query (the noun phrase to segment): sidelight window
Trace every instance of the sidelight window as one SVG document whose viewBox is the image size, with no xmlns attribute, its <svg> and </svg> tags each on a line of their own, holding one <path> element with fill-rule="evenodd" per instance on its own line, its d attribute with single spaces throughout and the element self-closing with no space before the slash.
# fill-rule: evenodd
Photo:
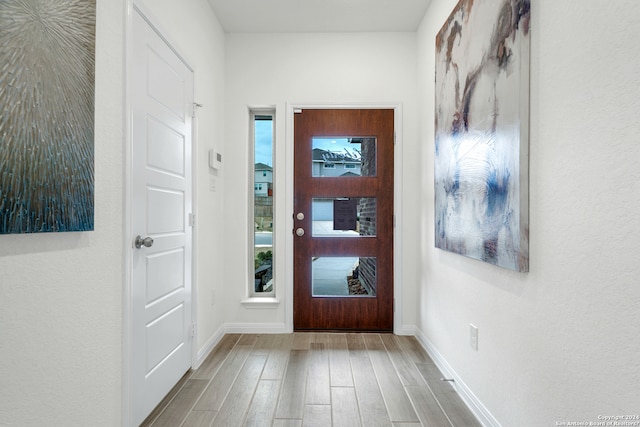
<svg viewBox="0 0 640 427">
<path fill-rule="evenodd" d="M 251 198 L 252 204 L 251 232 L 252 242 L 250 253 L 250 297 L 275 296 L 274 277 L 274 194 L 275 190 L 274 181 L 274 137 L 275 133 L 274 124 L 274 110 L 261 110 L 259 111 L 251 111 L 251 149 L 252 155 L 250 180 L 253 191 Z"/>
</svg>

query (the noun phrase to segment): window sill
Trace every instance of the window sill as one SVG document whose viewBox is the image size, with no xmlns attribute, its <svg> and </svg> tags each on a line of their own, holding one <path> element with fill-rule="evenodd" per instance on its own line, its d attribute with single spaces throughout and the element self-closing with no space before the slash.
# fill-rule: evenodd
<svg viewBox="0 0 640 427">
<path fill-rule="evenodd" d="M 241 304 L 247 308 L 256 309 L 273 308 L 277 308 L 281 302 L 277 298 L 273 297 L 250 297 L 243 300 L 241 300 Z"/>
</svg>

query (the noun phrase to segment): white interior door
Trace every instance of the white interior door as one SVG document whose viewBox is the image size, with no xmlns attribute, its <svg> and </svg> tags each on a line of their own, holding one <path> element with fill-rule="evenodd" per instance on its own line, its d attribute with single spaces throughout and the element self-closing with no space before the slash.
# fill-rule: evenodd
<svg viewBox="0 0 640 427">
<path fill-rule="evenodd" d="M 142 422 L 191 366 L 192 317 L 191 312 L 191 279 L 192 231 L 189 223 L 192 201 L 191 164 L 191 140 L 193 93 L 193 73 L 159 35 L 136 10 L 133 19 L 133 55 L 132 184 L 132 243 L 139 236 L 139 245 L 133 244 L 132 255 L 132 307 L 133 337 L 132 376 L 133 420 L 136 426 Z"/>
</svg>

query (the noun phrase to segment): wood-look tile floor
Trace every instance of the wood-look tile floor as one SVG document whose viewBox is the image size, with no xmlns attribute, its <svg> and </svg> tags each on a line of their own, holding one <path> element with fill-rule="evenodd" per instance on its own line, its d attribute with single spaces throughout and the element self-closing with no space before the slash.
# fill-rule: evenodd
<svg viewBox="0 0 640 427">
<path fill-rule="evenodd" d="M 370 427 L 383 426 L 396 427 L 423 426 L 446 427 L 468 427 L 481 425 L 466 407 L 450 384 L 441 380 L 441 373 L 414 337 L 369 333 L 295 333 L 274 335 L 229 334 L 224 337 L 200 368 L 187 374 L 143 424 L 150 427 L 171 426 L 249 426 L 298 427 L 357 426 Z"/>
</svg>

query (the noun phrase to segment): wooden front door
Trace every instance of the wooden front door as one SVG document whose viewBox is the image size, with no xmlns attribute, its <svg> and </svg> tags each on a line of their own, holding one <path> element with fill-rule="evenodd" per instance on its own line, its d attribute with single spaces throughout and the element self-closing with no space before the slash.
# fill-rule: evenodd
<svg viewBox="0 0 640 427">
<path fill-rule="evenodd" d="M 305 109 L 294 115 L 294 330 L 342 330 L 391 331 L 393 327 L 393 299 L 394 111 L 389 109 Z"/>
</svg>

